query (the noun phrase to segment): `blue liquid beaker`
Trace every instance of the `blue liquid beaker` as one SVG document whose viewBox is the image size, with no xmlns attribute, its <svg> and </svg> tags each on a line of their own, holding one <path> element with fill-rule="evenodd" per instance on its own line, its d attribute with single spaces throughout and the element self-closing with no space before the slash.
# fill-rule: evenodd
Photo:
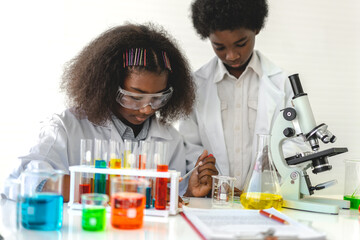
<svg viewBox="0 0 360 240">
<path fill-rule="evenodd" d="M 61 195 L 48 193 L 42 193 L 29 197 L 23 197 L 21 204 L 21 213 L 22 217 L 21 219 L 21 223 L 23 227 L 28 229 L 43 230 L 57 230 L 62 227 L 63 205 L 63 198 Z"/>
<path fill-rule="evenodd" d="M 63 197 L 61 194 L 64 172 L 60 171 L 55 171 L 33 170 L 23 172 L 21 178 L 21 193 L 19 197 L 19 202 L 18 206 L 19 218 L 22 227 L 27 229 L 52 231 L 53 230 L 58 230 L 62 227 L 63 215 Z"/>
</svg>

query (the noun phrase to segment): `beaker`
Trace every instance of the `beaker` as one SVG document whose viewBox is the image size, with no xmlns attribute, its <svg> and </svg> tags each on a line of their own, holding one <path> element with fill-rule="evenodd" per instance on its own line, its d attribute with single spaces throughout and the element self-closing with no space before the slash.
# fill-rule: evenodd
<svg viewBox="0 0 360 240">
<path fill-rule="evenodd" d="M 258 134 L 257 141 L 258 145 L 255 159 L 253 163 L 253 169 L 251 173 L 247 178 L 244 188 L 243 192 L 240 197 L 240 201 L 244 208 L 249 209 L 265 209 L 273 207 L 279 210 L 282 206 L 283 200 L 280 190 L 279 180 L 277 176 L 276 169 L 271 156 L 270 147 L 270 135 L 262 134 Z"/>
<path fill-rule="evenodd" d="M 122 176 L 113 178 L 111 182 L 111 223 L 113 227 L 121 229 L 136 229 L 141 228 L 143 224 L 143 220 L 145 204 L 145 193 L 148 186 L 148 181 L 144 179 L 131 176 Z"/>
<path fill-rule="evenodd" d="M 93 193 L 89 193 L 91 194 L 84 194 L 80 197 L 82 197 L 82 227 L 84 230 L 91 231 L 101 231 L 105 230 L 106 226 L 106 208 L 108 200 L 109 200 L 107 195 L 103 194 Z"/>
<path fill-rule="evenodd" d="M 236 179 L 232 177 L 226 176 L 213 175 L 212 178 L 213 178 L 212 185 L 212 205 L 215 206 L 232 206 L 233 202 L 234 192 L 234 183 Z"/>
<path fill-rule="evenodd" d="M 358 209 L 360 204 L 360 160 L 345 160 L 345 182 L 344 195 L 343 199 L 346 200 L 350 201 L 350 208 L 353 209 Z"/>
<path fill-rule="evenodd" d="M 39 230 L 57 230 L 62 227 L 63 211 L 63 197 L 61 193 L 63 181 L 64 172 L 59 170 L 32 170 L 30 171 L 26 171 L 21 174 L 21 192 L 19 200 L 20 216 L 21 225 L 25 228 Z"/>
</svg>

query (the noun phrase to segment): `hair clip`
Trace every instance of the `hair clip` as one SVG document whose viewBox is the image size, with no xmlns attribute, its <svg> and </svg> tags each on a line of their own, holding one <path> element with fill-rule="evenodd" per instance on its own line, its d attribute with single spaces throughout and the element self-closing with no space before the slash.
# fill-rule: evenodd
<svg viewBox="0 0 360 240">
<path fill-rule="evenodd" d="M 163 59 L 165 66 L 165 68 L 170 69 L 168 70 L 172 71 L 169 59 L 168 58 L 166 52 L 162 51 Z"/>
<path fill-rule="evenodd" d="M 123 54 L 123 66 L 124 68 L 130 66 L 146 66 L 146 54 L 147 50 L 142 48 L 134 48 L 136 49 L 130 48 L 132 49 L 127 49 Z M 165 68 L 166 68 L 170 71 L 172 71 L 172 70 L 169 59 L 166 52 L 164 51 L 162 51 L 162 55 Z"/>
</svg>

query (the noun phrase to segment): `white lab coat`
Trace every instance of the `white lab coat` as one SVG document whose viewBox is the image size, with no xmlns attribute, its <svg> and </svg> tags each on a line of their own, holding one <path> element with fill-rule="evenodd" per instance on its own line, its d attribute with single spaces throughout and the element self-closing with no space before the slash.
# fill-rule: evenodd
<svg viewBox="0 0 360 240">
<path fill-rule="evenodd" d="M 124 142 L 119 133 L 116 129 L 113 122 L 109 120 L 104 127 L 94 124 L 85 118 L 79 119 L 68 109 L 60 114 L 54 114 L 50 120 L 44 122 L 40 132 L 37 144 L 33 147 L 27 155 L 19 157 L 18 165 L 10 175 L 9 179 L 14 179 L 18 178 L 22 172 L 28 169 L 55 169 L 62 170 L 69 174 L 69 166 L 80 165 L 80 139 L 94 139 L 94 138 L 119 141 L 123 144 Z M 176 129 L 170 125 L 162 126 L 154 116 L 151 120 L 149 131 L 146 140 L 165 140 L 169 142 L 169 146 L 167 154 L 169 161 L 169 169 L 180 171 L 182 176 L 186 171 L 186 166 L 184 146 L 182 137 Z M 180 194 L 184 193 L 187 185 L 187 181 L 180 182 L 179 190 Z M 5 194 L 9 193 L 10 189 L 4 189 Z M 10 199 L 14 196 L 8 196 Z"/>
<path fill-rule="evenodd" d="M 197 85 L 197 100 L 195 108 L 190 118 L 180 122 L 179 129 L 185 140 L 187 151 L 186 159 L 192 159 L 199 155 L 205 148 L 214 155 L 216 159 L 216 166 L 220 175 L 224 175 L 229 176 L 229 163 L 222 124 L 221 111 L 221 106 L 218 94 L 217 86 L 213 79 L 215 75 L 216 64 L 218 64 L 218 58 L 214 57 L 213 59 L 193 74 Z M 284 71 L 275 65 L 266 58 L 258 51 L 253 51 L 260 59 L 263 75 L 259 78 L 258 106 L 250 106 L 257 109 L 257 115 L 255 125 L 251 159 L 253 160 L 256 152 L 257 140 L 256 134 L 270 134 L 272 124 L 281 110 L 286 107 L 290 106 L 290 102 L 293 94 L 288 78 Z M 248 165 L 244 172 L 248 172 L 251 166 Z"/>
</svg>

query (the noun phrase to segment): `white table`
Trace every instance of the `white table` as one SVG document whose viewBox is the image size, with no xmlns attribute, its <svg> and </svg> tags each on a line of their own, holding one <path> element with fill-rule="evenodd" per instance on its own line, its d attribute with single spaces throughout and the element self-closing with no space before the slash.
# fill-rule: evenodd
<svg viewBox="0 0 360 240">
<path fill-rule="evenodd" d="M 81 229 L 81 211 L 77 210 L 69 210 L 65 203 L 64 210 L 63 226 L 60 231 L 36 231 L 23 229 L 17 230 L 15 225 L 16 215 L 16 203 L 8 200 L 2 200 L 0 204 L 0 234 L 7 240 L 29 240 L 33 239 L 40 240 L 78 239 L 115 240 L 119 239 L 156 240 L 169 239 L 173 240 L 182 239 L 201 239 L 185 220 L 180 215 L 165 217 L 145 217 L 143 229 L 136 230 L 119 230 L 112 227 L 109 221 L 109 217 L 107 218 L 108 222 L 107 230 L 103 232 L 88 232 Z M 328 240 L 339 240 L 343 239 L 350 240 L 360 240 L 360 216 L 358 211 L 352 210 L 340 210 L 340 215 L 333 215 L 307 212 L 287 209 L 283 209 L 282 212 L 292 218 L 321 232 L 325 232 Z M 191 198 L 189 207 L 204 208 L 211 208 L 211 204 L 210 199 L 198 198 Z"/>
</svg>

